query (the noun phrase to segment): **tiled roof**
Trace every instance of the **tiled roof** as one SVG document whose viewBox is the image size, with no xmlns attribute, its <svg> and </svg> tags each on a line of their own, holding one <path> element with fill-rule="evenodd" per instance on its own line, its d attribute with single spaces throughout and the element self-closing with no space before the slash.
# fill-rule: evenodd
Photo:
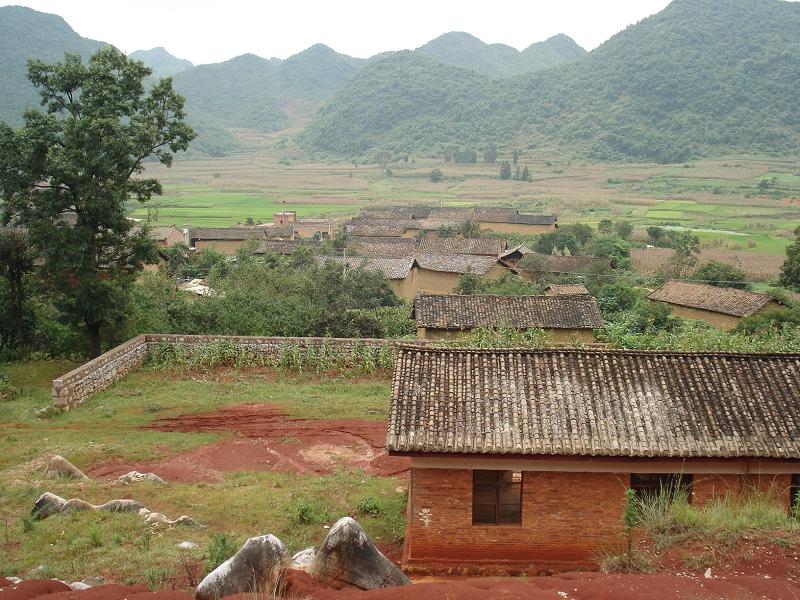
<svg viewBox="0 0 800 600">
<path fill-rule="evenodd" d="M 510 327 L 518 329 L 540 328 L 549 329 L 593 329 L 603 327 L 603 322 L 595 299 L 587 295 L 563 296 L 505 296 L 483 295 L 418 295 L 414 302 L 414 316 L 418 327 L 455 330 L 468 329 L 479 327 Z"/>
<path fill-rule="evenodd" d="M 387 448 L 395 452 L 645 457 L 707 457 L 800 458 L 800 354 L 777 355 L 640 352 L 625 350 L 464 350 L 401 346 L 397 355 L 388 426 Z"/>
<path fill-rule="evenodd" d="M 413 256 L 417 249 L 417 243 L 415 239 L 398 237 L 400 238 L 360 238 L 356 241 L 351 240 L 349 246 L 352 252 L 361 256 L 374 257 L 391 257 L 396 258 Z"/>
<path fill-rule="evenodd" d="M 292 254 L 298 247 L 303 246 L 309 247 L 312 251 L 320 244 L 314 240 L 266 240 L 260 242 L 258 247 L 254 253 L 259 254 L 275 253 L 285 255 Z"/>
<path fill-rule="evenodd" d="M 349 234 L 355 236 L 382 237 L 386 236 L 391 237 L 401 237 L 405 233 L 406 229 L 417 227 L 419 221 L 400 219 L 382 219 L 354 218 L 349 224 L 345 225 L 345 231 Z"/>
<path fill-rule="evenodd" d="M 477 238 L 471 239 L 449 238 L 422 238 L 419 243 L 419 251 L 423 253 L 438 253 L 445 254 L 450 253 L 483 255 L 497 257 L 505 248 L 507 244 L 504 240 L 493 238 Z"/>
<path fill-rule="evenodd" d="M 415 256 L 416 263 L 420 268 L 433 271 L 465 274 L 469 273 L 477 275 L 485 275 L 494 265 L 498 264 L 498 258 L 477 255 L 459 254 L 442 254 L 420 253 Z"/>
<path fill-rule="evenodd" d="M 149 237 L 155 241 L 166 241 L 171 236 L 182 236 L 182 231 L 174 226 L 153 226 L 150 228 Z"/>
<path fill-rule="evenodd" d="M 555 225 L 557 221 L 557 217 L 552 215 L 527 215 L 519 214 L 511 222 L 515 224 L 547 225 Z"/>
<path fill-rule="evenodd" d="M 321 256 L 314 257 L 320 265 L 328 261 L 332 261 L 350 268 L 363 268 L 369 271 L 380 271 L 389 279 L 405 279 L 408 275 L 411 269 L 413 262 L 413 258 L 379 258 L 351 257 L 345 258 L 341 257 Z"/>
<path fill-rule="evenodd" d="M 611 267 L 611 261 L 607 258 L 587 256 L 557 256 L 532 253 L 527 255 L 519 262 L 519 267 L 525 270 L 536 272 L 559 273 L 590 273 L 594 270 Z"/>
<path fill-rule="evenodd" d="M 590 293 L 583 284 L 553 284 L 548 286 L 547 292 L 553 295 L 585 295 Z"/>
<path fill-rule="evenodd" d="M 740 317 L 748 316 L 760 310 L 774 299 L 768 295 L 730 288 L 724 288 L 703 284 L 674 280 L 669 280 L 649 295 L 647 299 Z"/>
<path fill-rule="evenodd" d="M 294 228 L 292 224 L 284 226 L 265 226 L 261 228 L 263 231 L 266 239 L 276 239 L 285 238 L 291 240 L 294 233 Z"/>
<path fill-rule="evenodd" d="M 264 238 L 264 233 L 263 228 L 192 228 L 189 232 L 189 236 L 190 240 L 233 240 L 233 241 Z"/>
<path fill-rule="evenodd" d="M 513 221 L 519 214 L 518 209 L 510 208 L 488 207 L 477 207 L 472 210 L 472 217 L 475 221 L 484 222 L 507 223 L 515 222 Z"/>
<path fill-rule="evenodd" d="M 500 258 L 505 258 L 515 254 L 519 254 L 522 258 L 523 257 L 529 254 L 533 254 L 532 250 L 523 244 L 520 244 L 513 247 L 507 249 L 500 254 Z"/>
</svg>

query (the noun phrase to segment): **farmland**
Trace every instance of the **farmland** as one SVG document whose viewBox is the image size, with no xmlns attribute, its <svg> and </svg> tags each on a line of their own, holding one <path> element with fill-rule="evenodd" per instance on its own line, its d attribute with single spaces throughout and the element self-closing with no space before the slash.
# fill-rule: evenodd
<svg viewBox="0 0 800 600">
<path fill-rule="evenodd" d="M 408 162 L 388 163 L 389 176 L 380 165 L 335 161 L 313 161 L 293 148 L 285 137 L 250 137 L 251 147 L 238 154 L 224 158 L 192 157 L 178 159 L 171 170 L 156 165 L 149 170 L 165 184 L 165 195 L 153 201 L 159 224 L 231 226 L 248 220 L 268 222 L 276 209 L 296 210 L 301 217 L 345 217 L 357 213 L 362 207 L 413 204 L 444 206 L 496 205 L 517 207 L 527 212 L 557 214 L 561 223 L 580 222 L 595 224 L 605 218 L 628 221 L 638 227 L 657 224 L 694 230 L 707 247 L 781 255 L 800 221 L 800 165 L 794 160 L 765 157 L 729 157 L 677 166 L 671 165 L 578 162 L 546 151 L 530 151 L 519 158 L 519 166 L 529 165 L 534 179 L 530 182 L 498 179 L 498 166 L 481 162 L 470 165 L 447 163 L 442 160 L 411 157 Z M 428 176 L 433 168 L 441 169 L 444 180 L 433 184 Z M 146 216 L 146 208 L 133 207 L 135 216 Z"/>
</svg>

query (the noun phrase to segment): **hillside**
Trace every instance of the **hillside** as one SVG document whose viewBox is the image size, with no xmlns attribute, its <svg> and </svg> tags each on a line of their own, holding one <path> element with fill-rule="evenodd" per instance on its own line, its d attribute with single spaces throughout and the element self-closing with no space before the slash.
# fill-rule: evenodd
<svg viewBox="0 0 800 600">
<path fill-rule="evenodd" d="M 60 16 L 38 12 L 28 8 L 17 6 L 0 7 L 0 101 L 0 119 L 15 125 L 22 124 L 22 112 L 27 108 L 39 106 L 39 95 L 27 79 L 27 59 L 32 58 L 54 61 L 63 59 L 65 52 L 76 52 L 86 57 L 103 46 L 105 43 L 84 38 L 78 35 Z"/>
<path fill-rule="evenodd" d="M 194 66 L 190 61 L 178 58 L 172 55 L 163 47 L 157 47 L 149 50 L 141 50 L 130 53 L 130 57 L 141 61 L 153 70 L 153 75 L 158 78 L 171 76 L 191 68 Z"/>
<path fill-rule="evenodd" d="M 727 152 L 769 152 L 796 153 L 800 144 L 800 107 L 795 96 L 800 74 L 800 4 L 774 0 L 676 0 L 662 12 L 625 29 L 585 57 L 526 76 L 492 81 L 485 75 L 465 86 L 462 71 L 433 59 L 426 66 L 406 56 L 390 58 L 391 63 L 358 75 L 323 109 L 300 137 L 308 149 L 337 153 L 366 153 L 378 148 L 401 152 L 439 153 L 449 144 L 471 144 L 491 141 L 513 147 L 555 146 L 578 155 L 601 159 L 643 159 L 676 163 L 700 155 Z M 376 118 L 353 119 L 354 115 L 372 115 L 377 105 L 382 109 Z M 455 97 L 439 93 L 443 89 L 460 90 Z"/>
<path fill-rule="evenodd" d="M 568 36 L 561 34 L 544 41 L 533 44 L 521 52 L 510 46 L 502 44 L 487 44 L 472 35 L 462 32 L 450 32 L 438 37 L 417 49 L 417 52 L 428 55 L 450 64 L 479 71 L 485 74 L 507 76 L 528 73 L 576 59 L 587 52 Z"/>
</svg>

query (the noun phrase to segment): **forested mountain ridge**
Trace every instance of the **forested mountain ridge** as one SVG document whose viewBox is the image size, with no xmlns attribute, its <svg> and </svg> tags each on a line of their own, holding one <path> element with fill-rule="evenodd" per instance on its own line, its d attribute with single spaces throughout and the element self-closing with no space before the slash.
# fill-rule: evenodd
<svg viewBox="0 0 800 600">
<path fill-rule="evenodd" d="M 177 73 L 190 69 L 194 66 L 190 61 L 178 58 L 169 53 L 164 47 L 158 47 L 148 50 L 140 50 L 130 53 L 130 57 L 143 62 L 153 70 L 153 77 L 160 78 L 174 75 Z"/>
<path fill-rule="evenodd" d="M 46 14 L 21 6 L 0 6 L 0 91 L 0 119 L 15 125 L 22 124 L 22 114 L 25 109 L 40 106 L 39 94 L 27 78 L 27 61 L 33 57 L 47 61 L 62 60 L 66 51 L 88 56 L 106 44 L 102 42 L 83 38 L 72 29 L 63 18 L 56 15 Z"/>
<path fill-rule="evenodd" d="M 466 32 L 450 32 L 440 36 L 420 47 L 416 51 L 439 59 L 449 64 L 479 71 L 488 75 L 500 75 L 505 76 L 529 73 L 581 57 L 587 52 L 571 38 L 563 34 L 556 35 L 544 41 L 535 43 L 521 52 L 510 46 L 502 44 L 487 44 Z"/>
<path fill-rule="evenodd" d="M 425 83 L 446 88 L 460 88 L 462 73 L 431 66 L 438 75 L 431 79 L 420 64 L 409 59 L 394 59 L 393 69 L 358 74 L 318 114 L 301 136 L 301 143 L 313 150 L 342 154 L 366 154 L 380 148 L 394 152 L 440 153 L 448 146 L 489 143 L 518 147 L 555 146 L 580 155 L 601 159 L 642 159 L 669 162 L 682 161 L 701 154 L 729 152 L 770 152 L 797 153 L 800 143 L 800 107 L 796 91 L 800 82 L 800 4 L 776 0 L 676 0 L 663 11 L 624 30 L 584 57 L 531 75 L 495 80 L 485 76 L 452 98 L 427 89 Z M 383 117 L 368 118 L 377 105 L 382 108 Z M 400 82 L 416 90 L 413 95 L 397 88 Z M 362 120 L 348 120 L 349 115 L 362 114 Z"/>
</svg>

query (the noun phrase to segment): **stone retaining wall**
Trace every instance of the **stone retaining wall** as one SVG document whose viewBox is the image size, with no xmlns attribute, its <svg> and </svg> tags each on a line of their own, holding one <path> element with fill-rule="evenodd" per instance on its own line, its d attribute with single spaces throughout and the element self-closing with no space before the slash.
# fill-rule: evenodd
<svg viewBox="0 0 800 600">
<path fill-rule="evenodd" d="M 294 347 L 305 349 L 310 347 L 320 348 L 324 345 L 337 352 L 348 353 L 358 347 L 380 348 L 394 345 L 397 340 L 364 338 L 330 338 L 308 337 L 302 338 L 274 337 L 226 336 L 192 335 L 144 334 L 134 338 L 90 361 L 53 381 L 52 386 L 53 407 L 67 410 L 85 401 L 91 394 L 106 389 L 131 371 L 140 368 L 147 358 L 149 352 L 162 345 L 195 346 L 225 341 L 240 345 L 251 351 L 269 355 L 277 352 L 282 349 Z"/>
</svg>

